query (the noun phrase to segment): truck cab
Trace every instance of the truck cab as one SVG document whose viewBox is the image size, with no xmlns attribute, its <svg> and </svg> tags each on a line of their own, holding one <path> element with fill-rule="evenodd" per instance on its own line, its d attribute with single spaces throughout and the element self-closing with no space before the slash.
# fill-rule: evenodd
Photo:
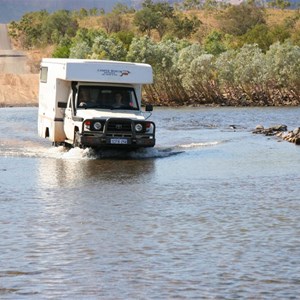
<svg viewBox="0 0 300 300">
<path fill-rule="evenodd" d="M 153 107 L 147 104 L 144 112 L 142 108 L 142 85 L 152 83 L 152 67 L 145 64 L 92 60 L 44 59 L 41 64 L 39 100 L 39 136 L 49 138 L 55 145 L 66 144 L 73 146 L 99 148 L 107 147 L 130 148 L 153 147 L 155 143 L 155 123 L 149 120 Z"/>
</svg>

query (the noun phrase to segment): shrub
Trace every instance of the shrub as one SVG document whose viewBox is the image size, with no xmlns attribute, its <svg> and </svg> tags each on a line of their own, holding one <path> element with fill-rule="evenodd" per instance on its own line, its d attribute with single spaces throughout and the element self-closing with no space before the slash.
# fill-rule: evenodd
<svg viewBox="0 0 300 300">
<path fill-rule="evenodd" d="M 92 53 L 91 48 L 88 44 L 88 43 L 84 41 L 82 42 L 77 43 L 72 47 L 70 49 L 70 53 L 69 57 L 72 58 L 85 59 L 89 57 Z"/>
<path fill-rule="evenodd" d="M 264 69 L 265 63 L 265 59 L 264 55 L 262 51 L 256 43 L 251 45 L 244 45 L 238 52 L 235 58 L 235 62 L 234 79 L 235 83 L 245 88 L 250 85 L 259 85 L 264 82 L 265 68 Z"/>
<path fill-rule="evenodd" d="M 148 37 L 143 37 L 139 38 L 135 37 L 137 38 L 133 38 L 132 42 L 129 48 L 126 58 L 127 61 L 138 62 L 145 63 L 154 64 L 155 62 L 156 44 Z"/>
<path fill-rule="evenodd" d="M 126 51 L 124 48 L 122 43 L 118 40 L 114 38 L 107 38 L 101 35 L 95 38 L 92 48 L 92 53 L 91 58 L 96 59 L 104 59 L 111 60 L 124 61 L 126 57 Z"/>
<path fill-rule="evenodd" d="M 276 87 L 283 88 L 291 88 L 295 90 L 300 90 L 300 76 L 299 78 L 300 70 L 300 47 L 292 45 L 291 41 L 287 41 L 282 44 L 278 42 L 272 45 L 269 50 L 266 54 L 267 78 L 268 82 L 272 82 Z"/>
</svg>

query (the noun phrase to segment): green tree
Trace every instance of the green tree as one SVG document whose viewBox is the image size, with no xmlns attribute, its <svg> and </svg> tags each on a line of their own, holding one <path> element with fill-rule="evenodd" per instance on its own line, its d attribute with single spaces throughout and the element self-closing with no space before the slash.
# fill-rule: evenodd
<svg viewBox="0 0 300 300">
<path fill-rule="evenodd" d="M 278 24 L 271 27 L 269 31 L 272 39 L 272 44 L 277 43 L 275 42 L 279 42 L 283 43 L 286 40 L 291 38 L 291 34 L 290 30 L 286 26 Z"/>
<path fill-rule="evenodd" d="M 120 14 L 127 14 L 136 12 L 134 10 L 134 9 L 128 7 L 128 6 L 121 3 L 116 3 L 113 8 L 112 11 L 113 13 Z"/>
<path fill-rule="evenodd" d="M 123 45 L 126 50 L 127 51 L 128 51 L 134 37 L 134 33 L 131 31 L 118 31 L 120 32 L 113 33 L 111 36 L 122 42 Z"/>
<path fill-rule="evenodd" d="M 128 24 L 126 19 L 124 18 L 122 14 L 118 13 L 116 12 L 117 11 L 106 14 L 102 19 L 102 24 L 108 34 L 115 32 L 123 31 L 128 29 Z"/>
<path fill-rule="evenodd" d="M 107 37 L 108 35 L 101 29 L 95 29 L 79 28 L 76 33 L 76 34 L 72 39 L 72 46 L 77 45 L 75 44 L 84 42 L 91 47 L 92 47 L 94 41 L 97 36 L 102 36 Z"/>
<path fill-rule="evenodd" d="M 69 58 L 70 52 L 70 48 L 67 46 L 57 46 L 54 50 L 52 54 L 52 57 L 55 58 Z"/>
<path fill-rule="evenodd" d="M 268 2 L 268 6 L 274 8 L 285 9 L 291 6 L 291 5 L 290 1 L 282 0 L 272 0 Z"/>
<path fill-rule="evenodd" d="M 88 11 L 84 8 L 81 8 L 77 13 L 77 17 L 80 19 L 82 19 L 88 16 L 89 15 Z"/>
<path fill-rule="evenodd" d="M 222 12 L 218 18 L 220 22 L 220 26 L 222 30 L 226 33 L 234 35 L 240 36 L 246 33 L 250 29 L 257 25 L 266 23 L 264 16 L 265 13 L 263 8 L 252 4 L 242 3 L 244 4 L 230 6 Z"/>
<path fill-rule="evenodd" d="M 154 11 L 155 11 L 160 14 L 163 18 L 173 18 L 174 14 L 174 8 L 166 1 L 162 2 L 158 2 L 154 4 L 151 6 L 149 7 Z"/>
<path fill-rule="evenodd" d="M 300 46 L 300 28 L 298 28 L 294 30 L 291 35 L 291 41 L 296 45 Z"/>
<path fill-rule="evenodd" d="M 183 8 L 183 9 L 188 10 L 197 9 L 201 7 L 201 1 L 199 0 L 184 0 L 182 4 Z"/>
<path fill-rule="evenodd" d="M 177 15 L 177 16 L 173 18 L 173 22 L 172 31 L 173 35 L 179 38 L 179 39 L 188 38 L 197 31 L 202 23 L 195 15 L 190 18 L 181 15 Z"/>
<path fill-rule="evenodd" d="M 174 10 L 172 6 L 167 2 L 159 2 L 155 3 L 151 0 L 145 0 L 142 4 L 142 9 L 137 12 L 134 17 L 134 23 L 142 33 L 146 32 L 149 37 L 152 30 L 156 30 L 158 33 L 161 39 L 167 30 L 168 26 L 168 20 L 173 19 L 174 15 Z"/>
<path fill-rule="evenodd" d="M 76 20 L 72 16 L 71 12 L 66 10 L 59 10 L 50 15 L 46 18 L 42 24 L 42 31 L 44 36 L 50 44 L 51 43 L 57 43 L 59 39 L 65 37 L 65 36 L 70 37 L 76 36 L 76 32 L 79 26 Z M 55 32 L 55 35 L 53 35 L 53 32 Z"/>
<path fill-rule="evenodd" d="M 44 39 L 44 36 L 42 27 L 44 20 L 48 18 L 49 13 L 44 10 L 39 11 L 27 13 L 23 15 L 19 22 L 14 22 L 10 27 L 11 35 L 18 39 L 22 47 L 26 49 L 37 46 L 41 46 L 47 42 L 47 39 Z"/>
<path fill-rule="evenodd" d="M 91 10 L 90 8 L 88 12 L 90 16 L 96 16 L 101 12 L 96 8 L 91 8 Z"/>
<path fill-rule="evenodd" d="M 87 58 L 92 55 L 92 48 L 95 38 L 99 36 L 103 36 L 106 40 L 107 36 L 107 35 L 103 30 L 99 29 L 95 29 L 79 28 L 76 33 L 76 36 L 72 38 L 72 42 L 70 46 L 70 57 L 73 58 Z"/>
<path fill-rule="evenodd" d="M 203 3 L 203 8 L 207 10 L 213 10 L 217 8 L 218 8 L 219 4 L 219 2 L 215 0 L 205 0 L 204 5 Z"/>
<path fill-rule="evenodd" d="M 143 33 L 146 33 L 149 38 L 151 35 L 151 30 L 156 29 L 163 21 L 162 17 L 155 12 L 153 11 L 149 8 L 145 8 L 141 10 L 140 10 L 135 14 L 133 23 L 137 26 L 139 31 Z"/>
<path fill-rule="evenodd" d="M 205 51 L 209 53 L 214 55 L 218 55 L 223 52 L 226 51 L 226 48 L 222 40 L 223 38 L 223 34 L 215 30 L 214 30 L 208 34 L 205 38 L 203 42 L 203 44 Z"/>
<path fill-rule="evenodd" d="M 269 49 L 269 47 L 272 43 L 272 37 L 269 30 L 268 26 L 265 24 L 258 24 L 249 30 L 242 36 L 239 38 L 239 42 L 240 46 L 241 47 L 246 44 L 257 44 L 259 48 L 265 52 Z"/>
<path fill-rule="evenodd" d="M 241 48 L 244 44 L 256 44 L 260 47 L 259 48 L 263 50 L 263 52 L 266 52 L 272 44 L 278 41 L 283 43 L 286 39 L 290 38 L 290 34 L 286 27 L 282 25 L 277 25 L 270 28 L 265 24 L 260 24 L 255 26 L 251 29 L 246 32 L 243 36 L 239 37 L 239 43 Z"/>
<path fill-rule="evenodd" d="M 70 54 L 71 39 L 67 37 L 65 37 L 61 39 L 58 44 L 55 48 L 52 54 L 52 57 L 57 58 L 68 58 Z"/>
</svg>

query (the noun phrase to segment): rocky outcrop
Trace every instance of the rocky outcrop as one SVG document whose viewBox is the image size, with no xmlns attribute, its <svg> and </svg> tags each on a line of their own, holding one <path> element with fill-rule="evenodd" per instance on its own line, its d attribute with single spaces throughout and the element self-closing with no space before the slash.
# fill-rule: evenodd
<svg viewBox="0 0 300 300">
<path fill-rule="evenodd" d="M 273 126 L 269 128 L 265 128 L 261 125 L 257 125 L 253 132 L 255 134 L 263 134 L 267 136 L 275 136 L 279 137 L 284 140 L 289 142 L 294 143 L 297 145 L 300 145 L 300 127 L 298 127 L 291 131 L 288 131 L 287 126 L 285 125 L 279 125 Z"/>
<path fill-rule="evenodd" d="M 252 132 L 255 134 L 263 134 L 267 136 L 273 136 L 279 133 L 279 132 L 283 132 L 287 131 L 287 126 L 285 125 L 276 125 L 269 128 L 266 128 L 262 125 L 257 125 L 254 131 Z"/>
<path fill-rule="evenodd" d="M 296 145 L 300 145 L 300 128 L 298 127 L 293 130 L 294 131 L 282 132 L 278 133 L 275 135 L 282 138 L 282 139 L 292 143 L 295 143 Z"/>
</svg>

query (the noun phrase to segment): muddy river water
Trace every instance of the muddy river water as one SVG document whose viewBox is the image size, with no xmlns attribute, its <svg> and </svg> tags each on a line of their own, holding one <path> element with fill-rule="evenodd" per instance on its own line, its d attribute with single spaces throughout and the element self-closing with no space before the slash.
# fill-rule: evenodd
<svg viewBox="0 0 300 300">
<path fill-rule="evenodd" d="M 53 148 L 47 140 L 40 139 L 37 134 L 37 108 L 1 108 L 0 116 L 0 299 L 241 299 L 300 299 L 300 147 L 271 137 L 251 134 L 251 130 L 258 124 L 269 126 L 285 123 L 290 130 L 300 126 L 300 108 L 216 108 L 154 109 L 153 118 L 157 125 L 157 146 L 152 149 L 130 153 L 58 148 Z"/>
</svg>

